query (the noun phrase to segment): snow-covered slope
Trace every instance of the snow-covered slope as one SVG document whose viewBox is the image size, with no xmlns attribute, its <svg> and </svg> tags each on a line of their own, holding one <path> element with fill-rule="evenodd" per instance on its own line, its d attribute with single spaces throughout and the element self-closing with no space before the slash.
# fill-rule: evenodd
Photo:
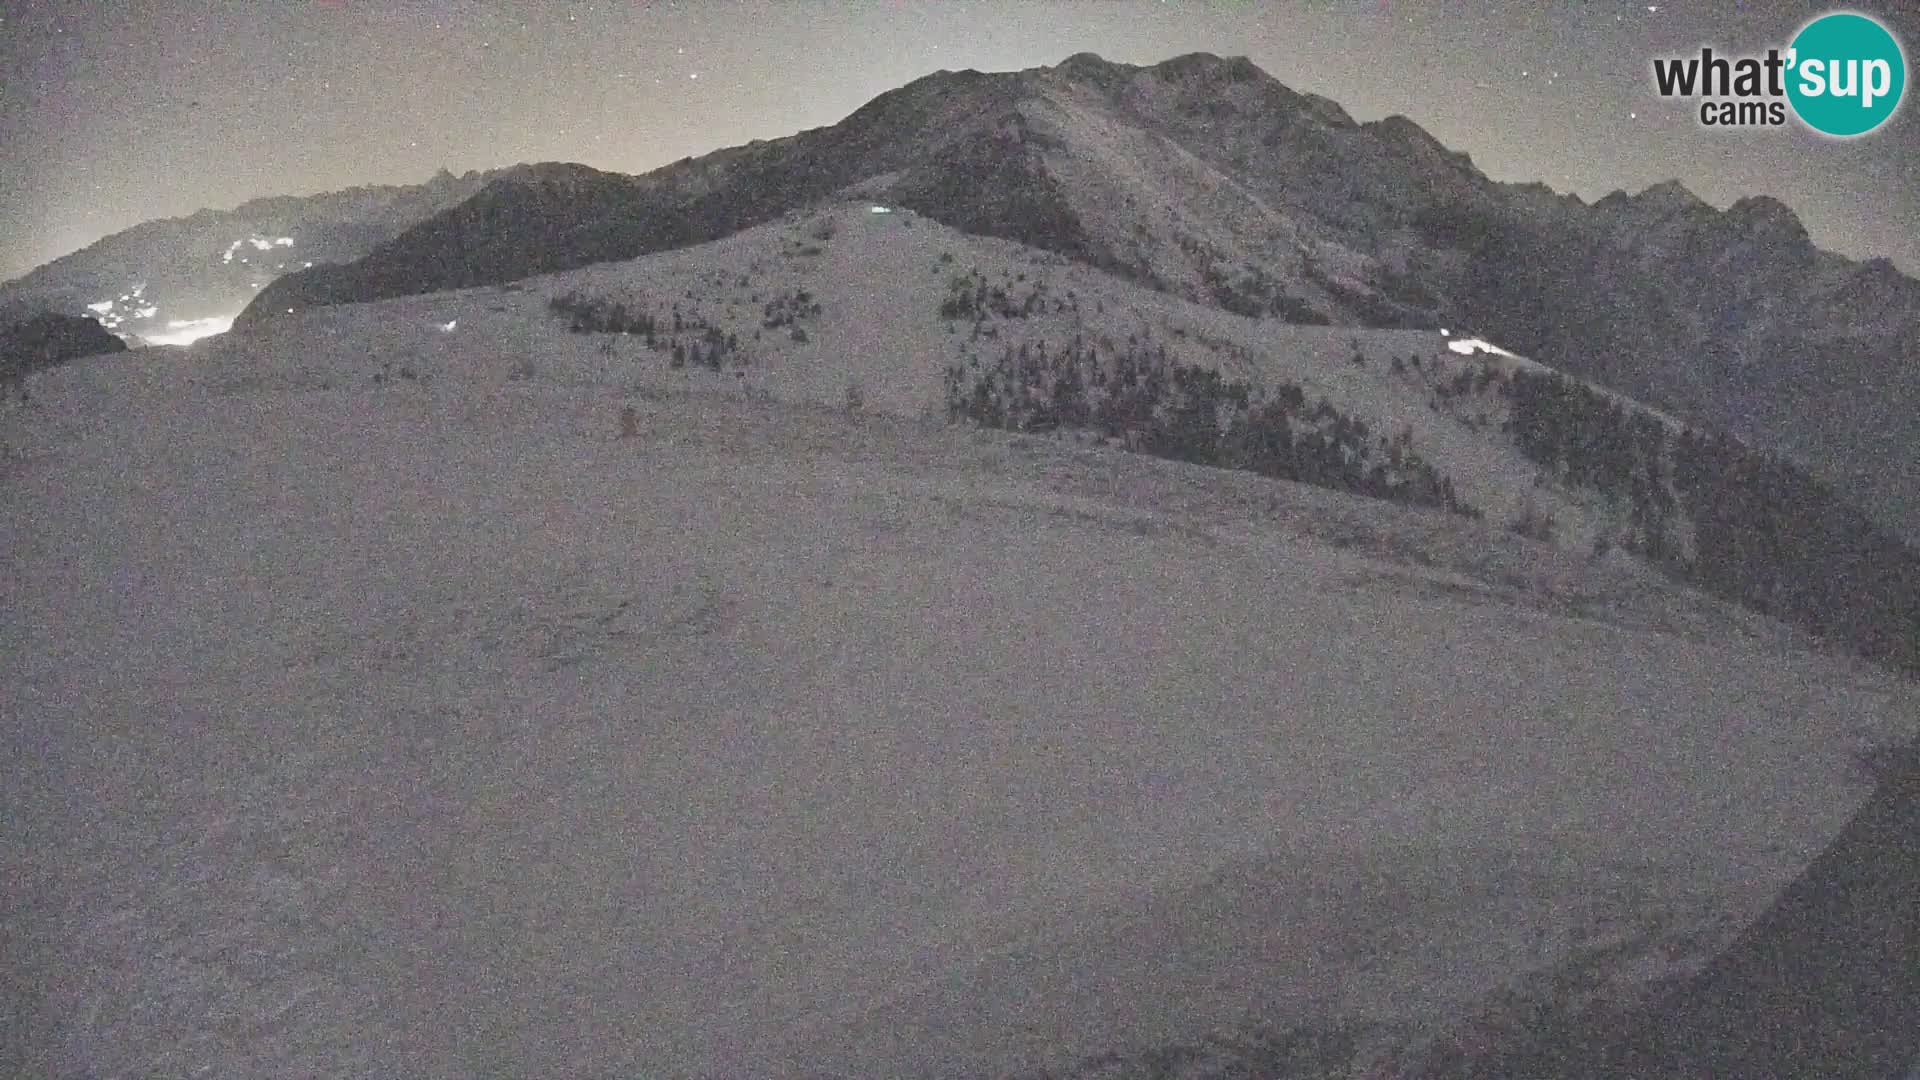
<svg viewBox="0 0 1920 1080">
<path fill-rule="evenodd" d="M 1509 348 L 1786 454 L 1849 496 L 1881 523 L 1920 537 L 1920 472 L 1907 467 L 1920 392 L 1907 361 L 1920 331 L 1920 283 L 1882 259 L 1859 263 L 1816 248 L 1789 207 L 1760 195 L 1717 211 L 1672 181 L 1588 203 L 1537 184 L 1498 184 L 1403 116 L 1358 124 L 1336 103 L 1292 90 L 1244 58 L 1192 54 L 1141 67 L 1080 53 L 1055 66 L 1001 73 L 937 72 L 879 96 L 836 124 L 707 154 L 633 177 L 558 163 L 516 170 L 344 265 L 318 264 L 267 284 L 237 321 L 274 320 L 286 310 L 496 283 L 720 239 L 827 198 L 857 193 L 911 208 L 969 233 L 1012 238 L 1225 310 L 1339 325 L 1428 328 L 1475 322 Z"/>
<path fill-rule="evenodd" d="M 1 717 L 12 773 L 0 796 L 8 884 L 0 919 L 4 1065 L 28 1075 L 994 1075 L 1246 1022 L 1315 1027 L 1371 1019 L 1402 1040 L 1492 988 L 1600 942 L 1635 941 L 1617 975 L 1638 980 L 1716 949 L 1831 837 L 1868 790 L 1856 755 L 1913 730 L 1910 686 L 1809 649 L 1781 626 L 1684 592 L 1654 573 L 1513 537 L 1503 526 L 1061 440 L 944 425 L 940 375 L 967 353 L 1069 335 L 1149 336 L 1183 356 L 1259 380 L 1296 379 L 1383 427 L 1401 424 L 1479 500 L 1532 481 L 1487 433 L 1433 408 L 1395 355 L 1465 362 L 1439 335 L 1275 327 L 1124 286 L 1047 256 L 857 206 L 661 256 L 495 288 L 313 310 L 185 349 L 148 349 L 37 373 L 0 419 Z M 617 334 L 571 333 L 550 299 L 615 298 L 739 341 L 716 372 Z M 1077 305 L 989 323 L 991 339 L 938 315 L 955 274 Z"/>
<path fill-rule="evenodd" d="M 315 307 L 251 326 L 205 355 L 238 355 L 252 379 L 258 352 L 274 354 L 288 384 L 338 384 L 367 379 L 402 359 L 422 373 L 483 369 L 497 376 L 524 369 L 557 379 L 663 390 L 698 386 L 837 406 L 856 390 L 869 408 L 908 416 L 945 413 L 940 376 L 950 367 L 985 362 L 1026 346 L 1058 349 L 1077 339 L 1105 352 L 1164 347 L 1171 362 L 1206 366 L 1265 389 L 1291 382 L 1387 436 L 1404 432 L 1491 521 L 1505 525 L 1529 507 L 1555 518 L 1557 541 L 1575 551 L 1622 530 L 1627 510 L 1583 492 L 1548 485 L 1499 430 L 1508 408 L 1491 392 L 1451 399 L 1434 391 L 1465 373 L 1543 370 L 1523 359 L 1453 349 L 1465 333 L 1301 325 L 1244 317 L 1123 281 L 1063 257 L 994 238 L 965 235 L 896 206 L 881 214 L 859 201 L 832 203 L 713 243 L 539 278 L 510 286 L 408 297 L 333 311 Z M 550 299 L 567 296 L 656 318 L 662 329 L 652 350 L 634 335 L 566 333 L 570 318 L 547 309 Z M 1031 314 L 993 319 L 976 335 L 969 319 L 941 318 L 941 307 L 961 279 L 1003 290 L 1014 304 L 1035 297 Z M 738 341 L 720 372 L 670 366 L 671 341 L 698 342 L 697 323 Z M 334 355 L 305 355 L 295 344 L 315 335 L 361 337 L 364 358 L 344 364 Z M 797 320 L 804 342 L 780 316 L 802 292 L 811 311 Z M 676 310 L 688 328 L 676 337 L 668 330 Z"/>
</svg>

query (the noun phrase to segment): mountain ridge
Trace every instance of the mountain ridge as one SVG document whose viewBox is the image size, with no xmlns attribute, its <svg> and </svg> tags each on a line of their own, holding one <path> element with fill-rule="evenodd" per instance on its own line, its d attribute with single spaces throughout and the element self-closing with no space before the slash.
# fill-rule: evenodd
<svg viewBox="0 0 1920 1080">
<path fill-rule="evenodd" d="M 725 150 L 603 185 L 575 202 L 507 183 L 484 196 L 502 207 L 490 220 L 458 207 L 395 238 L 349 269 L 305 271 L 273 283 L 240 321 L 245 324 L 309 306 L 506 280 L 712 240 L 831 196 L 857 191 L 967 231 L 1019 240 L 1206 304 L 1287 321 L 1378 327 L 1474 326 L 1519 352 L 1721 430 L 1763 441 L 1844 489 L 1909 538 L 1920 538 L 1920 470 L 1886 466 L 1886 446 L 1920 447 L 1920 375 L 1909 362 L 1920 333 L 1920 284 L 1883 260 L 1863 264 L 1815 247 L 1794 211 L 1770 195 L 1750 195 L 1718 210 L 1673 179 L 1588 203 L 1539 184 L 1499 184 L 1403 115 L 1358 124 L 1335 102 L 1291 90 L 1246 59 L 1193 52 L 1151 65 L 1119 64 L 1082 51 L 1056 65 L 1003 73 L 936 72 L 878 96 L 836 124 Z"/>
</svg>

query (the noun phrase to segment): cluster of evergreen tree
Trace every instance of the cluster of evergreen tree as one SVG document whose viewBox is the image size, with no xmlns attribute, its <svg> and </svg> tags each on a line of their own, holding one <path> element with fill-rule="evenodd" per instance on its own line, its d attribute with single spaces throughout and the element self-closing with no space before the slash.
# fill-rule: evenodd
<svg viewBox="0 0 1920 1080">
<path fill-rule="evenodd" d="M 801 289 L 780 293 L 767 302 L 764 308 L 762 326 L 769 329 L 795 325 L 802 320 L 819 317 L 823 308 L 808 290 Z"/>
<path fill-rule="evenodd" d="M 1594 489 L 1629 506 L 1629 548 L 1649 557 L 1664 560 L 1672 551 L 1672 523 L 1677 508 L 1669 467 L 1672 451 L 1667 426 L 1649 413 L 1624 407 L 1619 401 L 1557 373 L 1520 370 L 1500 382 L 1510 408 L 1509 431 L 1521 453 L 1565 483 Z"/>
<path fill-rule="evenodd" d="M 1920 670 L 1920 555 L 1841 500 L 1831 488 L 1799 468 L 1757 452 L 1728 437 L 1688 432 L 1676 441 L 1674 477 L 1696 532 L 1696 557 L 1690 568 L 1693 578 L 1708 590 L 1850 646 L 1865 657 L 1909 670 Z"/>
<path fill-rule="evenodd" d="M 696 325 L 682 324 L 692 332 L 688 340 L 683 340 L 677 334 L 670 347 L 670 366 L 677 369 L 688 366 L 705 367 L 714 372 L 720 372 L 730 358 L 740 366 L 745 366 L 744 356 L 740 352 L 737 336 L 701 322 Z"/>
<path fill-rule="evenodd" d="M 645 308 L 631 310 L 625 303 L 584 297 L 574 291 L 549 299 L 549 310 L 569 317 L 570 332 L 632 335 L 641 337 L 647 348 L 667 354 L 671 368 L 705 367 L 718 373 L 731 359 L 738 367 L 747 364 L 736 334 L 721 331 L 697 316 L 684 315 L 676 303 L 667 319 L 658 318 Z"/>
<path fill-rule="evenodd" d="M 1045 281 L 1033 281 L 1021 296 L 1018 286 L 1026 280 L 1023 272 L 1017 280 L 990 286 L 984 275 L 975 270 L 965 275 L 955 275 L 948 280 L 948 292 L 939 309 L 941 318 L 952 320 L 969 319 L 979 323 L 990 317 L 1006 319 L 1029 318 L 1036 314 L 1061 313 L 1077 309 L 1077 299 L 1049 296 Z"/>
<path fill-rule="evenodd" d="M 944 390 L 950 417 L 1006 430 L 1041 431 L 1063 428 L 1098 430 L 1154 456 L 1243 471 L 1477 517 L 1481 514 L 1458 497 L 1450 480 L 1412 450 L 1410 432 L 1383 439 L 1324 399 L 1311 403 L 1300 386 L 1288 383 L 1261 394 L 1242 381 L 1224 379 L 1218 371 L 1173 361 L 1163 344 L 1142 343 L 1137 337 L 1105 356 L 1078 336 L 1050 353 L 1045 342 L 1008 348 L 990 367 L 974 361 L 947 369 Z"/>
<path fill-rule="evenodd" d="M 1314 325 L 1329 325 L 1331 320 L 1303 300 L 1288 293 L 1259 267 L 1248 264 L 1237 279 L 1230 276 L 1217 265 L 1209 265 L 1202 273 L 1203 280 L 1214 302 L 1225 311 L 1249 317 L 1275 317 L 1287 323 Z"/>
<path fill-rule="evenodd" d="M 625 303 L 585 297 L 576 292 L 571 292 L 549 299 L 549 310 L 570 317 L 569 330 L 574 333 L 611 333 L 643 336 L 649 348 L 655 347 L 660 328 L 658 321 L 647 309 L 630 310 Z"/>
<path fill-rule="evenodd" d="M 1512 434 L 1521 453 L 1567 482 L 1589 486 L 1629 503 L 1634 541 L 1639 550 L 1710 593 L 1844 644 L 1867 658 L 1910 670 L 1920 670 L 1920 556 L 1804 470 L 1722 435 L 1689 430 L 1675 433 L 1657 419 L 1555 373 L 1516 372 L 1508 382 Z M 1682 510 L 1693 525 L 1694 551 L 1687 560 L 1671 541 L 1671 524 Z"/>
</svg>

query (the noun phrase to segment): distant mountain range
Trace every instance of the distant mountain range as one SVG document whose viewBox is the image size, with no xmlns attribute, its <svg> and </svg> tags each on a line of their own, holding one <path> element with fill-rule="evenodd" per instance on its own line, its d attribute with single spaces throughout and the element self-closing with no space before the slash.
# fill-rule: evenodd
<svg viewBox="0 0 1920 1080">
<path fill-rule="evenodd" d="M 92 317 L 116 334 L 139 341 L 178 342 L 220 331 L 266 286 L 280 276 L 315 264 L 352 262 L 414 224 L 465 201 L 493 181 L 514 174 L 513 168 L 455 176 L 443 171 L 422 185 L 370 186 L 310 196 L 282 196 L 256 199 L 231 210 L 203 210 L 188 217 L 151 221 L 119 232 L 0 286 L 0 323 L 14 322 L 42 311 Z"/>
</svg>

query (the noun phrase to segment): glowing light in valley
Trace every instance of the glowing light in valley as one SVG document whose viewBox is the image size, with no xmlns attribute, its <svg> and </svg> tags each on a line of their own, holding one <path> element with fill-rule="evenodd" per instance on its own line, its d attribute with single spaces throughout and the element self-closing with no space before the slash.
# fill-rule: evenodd
<svg viewBox="0 0 1920 1080">
<path fill-rule="evenodd" d="M 112 300 L 107 300 L 87 305 L 89 310 L 99 314 L 108 314 L 113 308 L 116 302 Z"/>
<path fill-rule="evenodd" d="M 230 329 L 234 320 L 233 316 L 187 320 L 169 320 L 166 332 L 141 335 L 145 341 L 154 345 L 188 345 L 197 340 L 226 332 Z"/>
<path fill-rule="evenodd" d="M 439 328 L 444 332 L 452 333 L 457 325 L 457 319 L 439 325 Z"/>
<path fill-rule="evenodd" d="M 265 251 L 277 247 L 293 247 L 295 242 L 292 237 L 267 238 L 256 235 L 233 241 L 224 252 L 222 258 L 223 264 L 230 264 L 234 261 L 235 253 L 244 246 L 249 246 L 258 251 Z M 249 263 L 248 259 L 243 256 L 239 259 L 243 263 Z"/>
</svg>

